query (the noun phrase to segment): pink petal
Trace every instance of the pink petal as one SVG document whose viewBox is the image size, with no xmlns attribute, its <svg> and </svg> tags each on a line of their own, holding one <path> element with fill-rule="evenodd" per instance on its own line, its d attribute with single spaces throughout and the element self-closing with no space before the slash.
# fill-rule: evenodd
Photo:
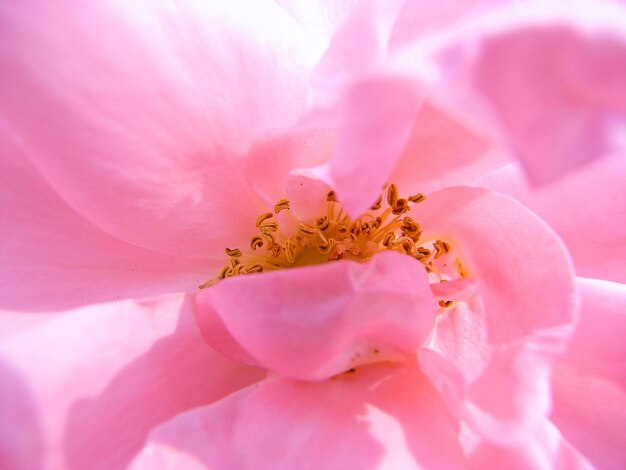
<svg viewBox="0 0 626 470">
<path fill-rule="evenodd" d="M 231 396 L 217 404 L 188 412 L 153 431 L 147 445 L 131 465 L 131 469 L 208 468 L 242 469 L 264 467 L 276 469 L 347 469 L 385 469 L 458 468 L 461 464 L 460 450 L 456 438 L 455 423 L 449 418 L 436 394 L 413 361 L 403 366 L 384 364 L 359 368 L 355 373 L 343 375 L 320 383 L 307 383 L 284 379 L 269 380 Z M 186 467 L 192 460 L 196 467 Z"/>
<path fill-rule="evenodd" d="M 491 342 L 506 344 L 542 329 L 569 323 L 573 320 L 572 309 L 574 302 L 573 273 L 565 248 L 557 236 L 535 215 L 512 198 L 482 189 L 465 187 L 453 187 L 427 195 L 426 200 L 413 208 L 411 215 L 423 228 L 422 240 L 447 240 L 451 245 L 451 257 L 462 261 L 469 278 L 476 279 L 486 314 L 486 326 Z"/>
<path fill-rule="evenodd" d="M 216 313 L 236 342 L 263 366 L 287 376 L 308 380 L 323 379 L 342 372 L 359 364 L 379 361 L 383 359 L 416 351 L 431 331 L 437 306 L 429 287 L 423 265 L 410 257 L 393 252 L 385 252 L 377 255 L 369 262 L 361 264 L 350 261 L 342 261 L 321 265 L 273 271 L 255 275 L 238 276 L 224 280 L 196 295 L 196 312 L 201 328 L 207 324 L 203 317 Z M 204 336 L 210 338 L 210 332 Z"/>
<path fill-rule="evenodd" d="M 477 447 L 473 449 L 469 458 L 469 468 L 480 470 L 488 468 L 535 469 L 590 470 L 594 468 L 569 442 L 563 438 L 553 424 L 546 420 L 544 420 L 534 428 L 532 432 L 521 441 L 506 447 L 494 445 L 486 441 L 482 441 Z"/>
<path fill-rule="evenodd" d="M 152 300 L 119 302 L 91 306 L 50 316 L 3 340 L 0 349 L 2 383 L 0 405 L 0 452 L 4 468 L 93 468 L 122 469 L 141 446 L 146 435 L 153 426 L 193 407 L 210 403 L 261 378 L 264 372 L 232 363 L 208 347 L 200 338 L 191 314 L 189 301 L 182 295 L 171 295 Z"/>
<path fill-rule="evenodd" d="M 441 168 L 448 172 L 452 170 L 447 161 L 441 161 L 441 156 L 468 163 L 485 151 L 484 141 L 468 132 L 457 124 L 444 120 L 434 125 L 437 134 L 459 130 L 460 136 L 454 136 L 451 145 L 447 142 L 449 135 L 444 138 L 443 147 L 437 144 L 438 135 L 431 137 L 432 126 L 424 129 L 425 121 L 434 113 L 430 110 L 415 118 L 422 100 L 422 92 L 415 82 L 393 66 L 393 55 L 401 45 L 414 42 L 434 30 L 449 28 L 469 14 L 487 6 L 491 1 L 458 1 L 433 3 L 425 1 L 393 2 L 372 0 L 363 2 L 351 11 L 343 25 L 339 29 L 313 75 L 310 100 L 313 108 L 305 122 L 330 123 L 338 128 L 338 145 L 329 161 L 326 180 L 336 190 L 345 209 L 354 217 L 366 210 L 376 198 L 383 183 L 389 180 L 397 160 L 413 134 L 409 147 L 404 153 L 405 162 L 395 171 L 391 180 L 406 179 L 406 167 L 421 168 L 419 172 L 413 171 L 412 175 L 424 175 L 423 166 L 432 167 L 437 177 Z M 419 178 L 423 182 L 434 175 Z M 468 183 L 467 178 L 456 183 Z M 422 140 L 426 140 L 428 145 L 422 146 Z M 465 141 L 459 150 L 459 141 Z"/>
<path fill-rule="evenodd" d="M 581 321 L 571 342 L 568 353 L 557 365 L 553 379 L 554 395 L 554 407 L 552 419 L 565 437 L 581 451 L 597 468 L 620 469 L 626 465 L 626 426 L 626 345 L 623 340 L 626 333 L 626 285 L 580 278 L 577 283 L 582 300 Z"/>
<path fill-rule="evenodd" d="M 408 143 L 399 156 L 388 181 L 395 182 L 403 193 L 413 194 L 420 192 L 425 194 L 448 186 L 472 184 L 477 177 L 502 166 L 506 163 L 502 156 L 489 151 L 487 141 L 444 112 L 427 103 L 420 110 L 415 120 Z M 366 170 L 369 165 L 363 165 Z"/>
<path fill-rule="evenodd" d="M 410 45 L 432 34 L 436 34 L 442 31 L 457 27 L 465 21 L 500 4 L 512 3 L 512 0 L 448 0 L 440 2 L 434 2 L 427 0 L 414 0 L 405 2 L 394 25 L 389 42 L 389 49 L 397 50 Z"/>
<path fill-rule="evenodd" d="M 339 128 L 339 134 L 337 147 L 329 163 L 329 175 L 343 207 L 352 217 L 356 217 L 369 208 L 376 199 L 383 185 L 391 173 L 397 158 L 408 140 L 420 103 L 418 94 L 412 83 L 400 78 L 388 76 L 365 79 L 353 84 L 345 94 L 340 111 L 342 118 Z"/>
<path fill-rule="evenodd" d="M 482 17 L 437 48 L 434 57 L 436 71 L 425 79 L 436 87 L 438 99 L 463 112 L 468 119 L 499 137 L 522 162 L 531 179 L 536 183 L 547 183 L 567 171 L 624 146 L 623 134 L 626 127 L 626 9 L 615 2 L 535 2 L 529 5 L 517 5 L 494 15 Z M 418 73 L 429 68 L 421 63 Z"/>
<path fill-rule="evenodd" d="M 331 153 L 336 144 L 336 133 L 326 129 L 303 129 L 282 134 L 257 142 L 252 145 L 247 159 L 241 164 L 241 175 L 247 179 L 254 192 L 262 198 L 268 204 L 272 206 L 280 199 L 285 197 L 291 173 L 294 168 L 308 167 L 323 163 Z"/>
<path fill-rule="evenodd" d="M 206 279 L 208 271 L 207 263 L 169 256 L 133 246 L 107 235 L 80 216 L 57 195 L 28 162 L 13 143 L 0 134 L 0 271 L 0 309 L 47 312 L 57 311 L 92 303 L 150 296 L 166 293 L 192 290 Z"/>
<path fill-rule="evenodd" d="M 439 314 L 431 343 L 421 352 L 420 359 L 425 372 L 445 397 L 453 412 L 463 417 L 475 431 L 491 440 L 508 443 L 533 426 L 549 407 L 548 391 L 550 366 L 553 357 L 561 351 L 573 320 L 574 288 L 571 268 L 564 248 L 555 234 L 527 209 L 508 197 L 480 189 L 458 187 L 435 192 L 413 209 L 412 215 L 424 228 L 423 240 L 441 239 L 451 243 L 449 263 L 459 258 L 468 277 L 476 282 L 476 293 Z"/>
<path fill-rule="evenodd" d="M 33 1 L 16 8 L 6 5 L 0 9 L 0 29 L 7 44 L 0 52 L 2 122 L 17 136 L 26 153 L 56 189 L 81 214 L 110 233 L 126 241 L 163 252 L 206 258 L 227 244 L 244 242 L 261 204 L 240 176 L 237 158 L 245 155 L 254 139 L 294 123 L 304 105 L 309 70 L 321 54 L 321 44 L 305 34 L 293 19 L 274 2 L 177 2 L 175 6 L 160 2 L 96 2 L 50 7 L 44 2 Z"/>
<path fill-rule="evenodd" d="M 284 9 L 313 37 L 318 40 L 321 35 L 329 41 L 346 18 L 349 13 L 359 3 L 355 0 L 317 0 L 314 2 L 304 2 L 297 0 L 274 0 Z"/>
<path fill-rule="evenodd" d="M 564 241 L 574 262 L 577 273 L 583 276 L 626 282 L 626 213 L 626 197 L 624 197 L 623 185 L 626 180 L 626 166 L 623 155 L 616 155 L 592 163 L 584 168 L 566 175 L 556 183 L 539 188 L 532 188 L 525 182 L 523 174 L 517 166 L 511 165 L 484 176 L 476 183 L 481 186 L 508 194 L 514 197 L 536 213 L 554 229 Z"/>
</svg>

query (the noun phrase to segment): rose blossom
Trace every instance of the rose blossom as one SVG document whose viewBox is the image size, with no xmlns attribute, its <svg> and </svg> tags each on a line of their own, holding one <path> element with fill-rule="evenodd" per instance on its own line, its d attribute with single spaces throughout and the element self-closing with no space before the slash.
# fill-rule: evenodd
<svg viewBox="0 0 626 470">
<path fill-rule="evenodd" d="M 16 6 L 0 5 L 0 131 L 3 224 L 0 466 L 10 468 L 322 468 L 577 467 L 622 468 L 624 461 L 624 280 L 623 130 L 626 119 L 626 12 L 618 4 L 473 2 L 292 2 L 144 4 L 138 2 L 47 5 L 32 0 Z M 340 240 L 341 224 L 360 233 Z M 379 209 L 371 209 L 386 181 Z"/>
</svg>

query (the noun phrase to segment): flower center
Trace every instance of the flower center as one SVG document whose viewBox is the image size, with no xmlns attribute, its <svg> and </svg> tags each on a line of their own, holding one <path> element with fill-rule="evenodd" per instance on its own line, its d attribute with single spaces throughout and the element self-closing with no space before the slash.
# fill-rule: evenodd
<svg viewBox="0 0 626 470">
<path fill-rule="evenodd" d="M 426 270 L 440 281 L 445 280 L 448 276 L 440 271 L 443 266 L 436 261 L 451 251 L 450 243 L 439 239 L 420 244 L 422 232 L 420 224 L 407 215 L 413 205 L 423 201 L 427 198 L 420 193 L 403 198 L 399 197 L 397 185 L 386 185 L 376 203 L 363 215 L 354 221 L 344 212 L 333 191 L 329 191 L 326 196 L 327 205 L 326 212 L 311 223 L 302 222 L 291 212 L 289 199 L 282 199 L 275 204 L 274 211 L 261 214 L 256 221 L 258 233 L 251 238 L 248 249 L 226 248 L 225 252 L 229 259 L 216 276 L 198 287 L 206 288 L 225 278 L 244 274 L 257 273 L 279 269 L 317 264 L 344 259 L 364 262 L 382 250 L 392 250 L 414 258 L 424 264 Z M 459 276 L 463 277 L 463 270 L 458 258 L 455 263 Z"/>
</svg>

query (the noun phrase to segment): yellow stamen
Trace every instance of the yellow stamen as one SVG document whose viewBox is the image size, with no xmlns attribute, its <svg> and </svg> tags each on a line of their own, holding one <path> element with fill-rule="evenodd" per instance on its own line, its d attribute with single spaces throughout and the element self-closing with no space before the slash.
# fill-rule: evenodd
<svg viewBox="0 0 626 470">
<path fill-rule="evenodd" d="M 382 250 L 393 250 L 412 257 L 421 262 L 431 275 L 441 278 L 442 268 L 435 260 L 451 250 L 450 244 L 440 239 L 427 241 L 428 248 L 419 245 L 422 229 L 419 223 L 405 214 L 411 209 L 411 203 L 418 203 L 427 199 L 420 193 L 404 198 L 399 197 L 397 186 L 391 183 L 383 188 L 386 193 L 386 201 L 381 194 L 368 212 L 353 220 L 345 213 L 332 190 L 326 194 L 327 208 L 326 213 L 315 219 L 312 223 L 300 221 L 290 212 L 289 217 L 296 222 L 296 228 L 285 229 L 274 215 L 290 209 L 290 200 L 282 199 L 275 204 L 272 212 L 263 213 L 255 220 L 258 233 L 249 240 L 250 251 L 226 247 L 225 252 L 229 259 L 228 263 L 221 268 L 216 277 L 202 284 L 199 288 L 206 288 L 228 277 L 344 259 L 363 262 Z M 467 274 L 458 258 L 456 264 L 460 277 Z"/>
<path fill-rule="evenodd" d="M 277 214 L 283 210 L 289 210 L 290 208 L 290 203 L 288 199 L 281 199 L 275 204 L 274 209 L 275 214 Z"/>
</svg>

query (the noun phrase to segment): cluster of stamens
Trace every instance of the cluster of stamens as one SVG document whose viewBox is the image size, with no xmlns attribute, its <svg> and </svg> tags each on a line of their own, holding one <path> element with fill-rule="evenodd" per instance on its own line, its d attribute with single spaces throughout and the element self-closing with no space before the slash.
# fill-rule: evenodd
<svg viewBox="0 0 626 470">
<path fill-rule="evenodd" d="M 385 185 L 386 199 L 381 195 L 367 213 L 353 220 L 344 212 L 332 190 L 326 194 L 326 213 L 311 223 L 305 223 L 299 220 L 291 213 L 289 199 L 282 199 L 275 204 L 274 211 L 260 215 L 255 223 L 259 232 L 250 239 L 249 250 L 225 248 L 229 261 L 220 270 L 217 276 L 199 287 L 206 288 L 223 279 L 233 276 L 314 264 L 343 259 L 365 261 L 382 250 L 393 250 L 412 257 L 423 263 L 429 273 L 438 270 L 432 262 L 450 251 L 450 243 L 441 240 L 431 241 L 424 246 L 419 244 L 422 231 L 420 224 L 407 215 L 413 205 L 423 201 L 427 198 L 420 193 L 404 198 L 399 198 L 396 184 Z M 283 226 L 289 226 L 291 233 L 287 234 Z"/>
</svg>

